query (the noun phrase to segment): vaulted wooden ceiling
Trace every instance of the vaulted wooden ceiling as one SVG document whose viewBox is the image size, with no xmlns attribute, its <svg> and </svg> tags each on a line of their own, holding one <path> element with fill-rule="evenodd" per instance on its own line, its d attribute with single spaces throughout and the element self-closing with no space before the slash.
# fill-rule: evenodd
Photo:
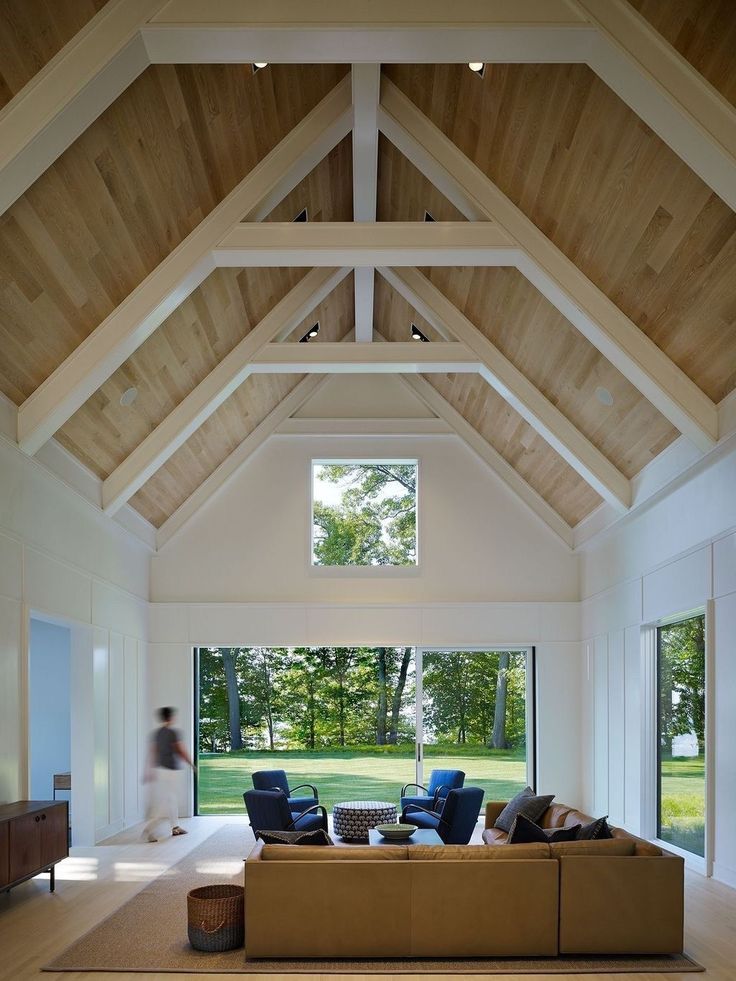
<svg viewBox="0 0 736 981">
<path fill-rule="evenodd" d="M 491 182 L 672 363 L 673 379 L 687 378 L 716 406 L 736 389 L 736 216 L 727 203 L 586 64 L 487 64 L 482 78 L 463 64 L 384 64 L 384 86 L 394 86 L 441 135 Z M 250 64 L 150 64 L 0 216 L 0 391 L 19 408 L 75 358 L 86 342 L 211 213 L 351 72 L 348 64 L 274 64 L 255 72 Z M 553 437 L 574 427 L 581 457 L 629 482 L 681 435 L 661 401 L 656 407 L 644 386 L 611 360 L 532 282 L 523 265 L 473 266 L 450 262 L 421 268 L 422 275 L 471 327 L 474 353 L 490 351 L 534 386 L 553 435 L 483 372 L 427 371 L 423 377 L 507 465 L 572 528 L 602 504 L 601 489 Z M 212 373 L 307 276 L 310 266 L 275 264 L 211 269 L 105 377 L 97 389 L 54 427 L 57 440 L 104 483 L 121 471 L 145 441 L 151 442 L 191 395 L 211 383 Z M 240 374 L 238 383 L 129 487 L 129 504 L 159 529 L 305 379 L 303 372 Z M 8 0 L 0 6 L 0 104 L 11 110 L 49 61 L 52 67 L 83 29 L 112 9 L 100 0 Z M 736 100 L 736 22 L 731 4 L 717 0 L 631 0 L 631 6 L 731 104 Z M 465 222 L 468 209 L 430 162 L 423 173 L 376 126 L 377 172 L 373 194 L 377 222 Z M 290 222 L 306 207 L 309 223 L 350 222 L 364 195 L 363 170 L 353 167 L 354 142 L 347 131 L 259 216 L 266 222 Z M 455 339 L 421 304 L 401 295 L 377 268 L 373 281 L 373 325 L 386 343 L 407 343 L 414 322 L 436 346 Z M 317 344 L 352 343 L 360 285 L 351 272 L 275 341 L 295 342 L 318 320 Z M 133 405 L 121 405 L 122 392 L 138 389 Z"/>
</svg>

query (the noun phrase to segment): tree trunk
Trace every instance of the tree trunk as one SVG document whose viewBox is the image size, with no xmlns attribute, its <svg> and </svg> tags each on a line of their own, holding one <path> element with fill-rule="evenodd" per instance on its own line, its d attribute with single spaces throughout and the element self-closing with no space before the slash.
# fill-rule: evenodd
<svg viewBox="0 0 736 981">
<path fill-rule="evenodd" d="M 230 739 L 230 751 L 242 750 L 243 746 L 241 728 L 241 708 L 236 669 L 234 649 L 222 649 L 223 666 L 227 685 L 228 708 Z"/>
<path fill-rule="evenodd" d="M 387 678 L 386 655 L 386 648 L 382 647 L 377 649 L 378 659 L 377 663 L 378 683 L 378 697 L 376 727 L 376 745 L 386 745 L 387 699 Z"/>
<path fill-rule="evenodd" d="M 509 667 L 510 657 L 509 652 L 501 652 L 499 659 L 499 669 L 497 682 L 493 729 L 491 744 L 493 749 L 499 749 L 503 750 L 508 748 L 506 737 L 506 708 L 508 683 L 507 672 Z"/>
<path fill-rule="evenodd" d="M 410 664 L 412 648 L 406 647 L 403 652 L 397 684 L 393 694 L 391 712 L 391 721 L 388 742 L 393 745 L 397 743 L 398 737 L 398 725 L 403 695 L 405 689 L 409 665 Z"/>
<path fill-rule="evenodd" d="M 263 664 L 263 675 L 265 699 L 265 709 L 270 751 L 273 751 L 275 747 L 274 742 L 274 727 L 272 705 L 272 684 L 267 655 L 262 652 Z"/>
</svg>

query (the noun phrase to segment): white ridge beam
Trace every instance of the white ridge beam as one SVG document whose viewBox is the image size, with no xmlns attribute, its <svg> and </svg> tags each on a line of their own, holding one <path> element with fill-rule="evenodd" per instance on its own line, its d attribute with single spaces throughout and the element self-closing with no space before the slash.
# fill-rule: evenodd
<svg viewBox="0 0 736 981">
<path fill-rule="evenodd" d="M 588 65 L 626 104 L 630 106 L 731 209 L 736 211 L 736 109 L 625 0 L 575 0 L 575 6 L 597 27 L 597 37 L 590 50 Z"/>
<path fill-rule="evenodd" d="M 349 79 L 344 79 L 302 120 L 193 231 L 85 340 L 20 407 L 18 417 L 18 442 L 25 453 L 34 454 L 120 366 L 215 268 L 212 249 L 226 232 L 244 216 L 258 222 L 351 131 L 352 117 Z"/>
<path fill-rule="evenodd" d="M 382 269 L 378 271 L 431 324 L 439 324 L 478 357 L 481 363 L 480 374 L 598 494 L 621 509 L 629 508 L 631 501 L 631 485 L 629 480 L 518 369 L 417 269 Z"/>
<path fill-rule="evenodd" d="M 495 473 L 536 517 L 542 521 L 569 548 L 573 547 L 573 530 L 561 516 L 524 479 L 480 434 L 428 381 L 420 376 L 401 376 L 404 383 L 437 415 L 444 420 L 472 451 Z"/>
<path fill-rule="evenodd" d="M 520 211 L 415 105 L 384 77 L 379 123 L 388 138 L 471 220 L 494 221 L 519 248 L 513 263 L 553 305 L 682 433 L 704 451 L 713 446 L 718 436 L 717 407 L 673 362 Z"/>
<path fill-rule="evenodd" d="M 241 223 L 230 230 L 215 247 L 213 254 L 216 266 L 246 267 L 251 266 L 334 266 L 344 264 L 353 266 L 402 265 L 515 265 L 518 258 L 518 247 L 499 226 L 488 222 L 473 224 L 465 222 L 383 222 L 379 223 L 319 222 L 302 224 L 269 222 L 265 223 Z"/>
<path fill-rule="evenodd" d="M 216 410 L 245 380 L 253 369 L 253 360 L 260 350 L 271 341 L 285 338 L 322 302 L 349 273 L 349 267 L 334 270 L 312 269 L 183 400 L 132 452 L 102 484 L 103 509 L 109 514 L 114 514 Z M 309 346 L 296 344 L 297 349 Z"/>
<path fill-rule="evenodd" d="M 359 222 L 375 222 L 377 209 L 378 149 L 378 126 L 377 115 L 380 96 L 380 63 L 368 64 L 353 64 L 351 72 L 354 119 L 352 139 L 353 195 L 353 218 Z M 354 276 L 355 319 L 355 337 L 357 342 L 369 342 L 373 339 L 374 269 L 370 267 L 357 267 Z"/>
<path fill-rule="evenodd" d="M 284 343 L 267 344 L 254 356 L 249 370 L 254 373 L 327 373 L 332 374 L 426 372 L 451 372 L 476 373 L 482 369 L 480 359 L 463 344 L 438 342 L 430 344 L 412 341 L 365 345 L 348 345 L 344 343 L 319 342 L 314 344 Z"/>
<path fill-rule="evenodd" d="M 143 24 L 165 4 L 164 0 L 109 0 L 106 4 L 0 112 L 0 214 L 6 211 L 28 188 L 135 79 L 150 64 L 140 30 Z"/>
<path fill-rule="evenodd" d="M 328 381 L 327 376 L 311 375 L 299 382 L 294 388 L 239 445 L 217 468 L 178 508 L 157 531 L 156 538 L 157 549 L 161 549 L 245 464 L 279 426 L 294 413 Z"/>
</svg>

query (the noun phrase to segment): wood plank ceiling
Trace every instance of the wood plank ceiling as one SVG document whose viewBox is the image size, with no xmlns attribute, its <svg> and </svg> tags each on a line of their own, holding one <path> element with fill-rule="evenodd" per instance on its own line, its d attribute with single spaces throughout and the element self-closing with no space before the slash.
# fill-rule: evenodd
<svg viewBox="0 0 736 981">
<path fill-rule="evenodd" d="M 488 65 L 482 79 L 463 65 L 389 65 L 383 71 L 481 170 L 711 398 L 719 402 L 736 387 L 736 215 L 584 65 Z M 152 65 L 0 219 L 0 390 L 17 405 L 27 398 L 99 324 L 348 71 L 344 65 L 273 65 L 255 74 L 249 65 Z M 423 272 L 626 477 L 633 477 L 677 437 L 677 431 L 520 273 L 511 268 L 430 268 Z M 56 434 L 60 442 L 101 479 L 109 475 L 308 271 L 304 269 L 216 269 Z M 479 375 L 448 374 L 425 377 L 571 526 L 600 505 L 602 499 Z M 301 380 L 302 375 L 251 375 L 158 470 L 129 502 L 158 528 Z M 10 98 L 102 6 L 102 0 L 8 0 L 0 10 L 0 106 Z M 634 5 L 728 99 L 736 99 L 736 22 L 730 0 L 631 0 Z M 377 217 L 379 221 L 463 220 L 462 214 L 381 135 L 379 142 Z M 289 221 L 306 206 L 310 221 L 352 221 L 352 159 L 348 136 L 265 219 Z M 408 340 L 412 321 L 433 341 L 433 329 L 378 274 L 375 278 L 374 326 L 389 342 Z M 343 340 L 353 328 L 355 315 L 352 274 L 291 335 L 296 341 L 319 319 L 319 342 Z M 120 405 L 121 394 L 132 385 L 139 391 L 133 406 Z M 609 391 L 614 404 L 604 406 L 595 393 Z"/>
</svg>

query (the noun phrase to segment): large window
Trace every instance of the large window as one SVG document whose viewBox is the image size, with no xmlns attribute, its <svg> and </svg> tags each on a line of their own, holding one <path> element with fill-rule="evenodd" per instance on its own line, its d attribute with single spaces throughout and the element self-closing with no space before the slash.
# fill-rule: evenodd
<svg viewBox="0 0 736 981">
<path fill-rule="evenodd" d="M 364 461 L 360 462 L 314 461 L 312 467 L 312 563 L 316 566 L 415 566 L 417 562 L 417 461 Z"/>
<path fill-rule="evenodd" d="M 657 633 L 658 693 L 658 837 L 664 841 L 699 856 L 705 855 L 705 617 L 700 615 L 659 627 Z"/>
<path fill-rule="evenodd" d="M 198 769 L 197 814 L 243 813 L 242 792 L 250 787 L 253 770 L 284 768 L 292 784 L 314 783 L 327 809 L 344 800 L 375 799 L 398 803 L 401 786 L 416 781 L 426 784 L 434 767 L 465 770 L 467 785 L 482 786 L 488 799 L 506 799 L 534 778 L 527 764 L 527 744 L 532 744 L 530 720 L 532 651 L 416 650 L 412 647 L 365 647 L 274 648 L 266 647 L 202 648 L 197 651 L 195 671 Z"/>
</svg>

